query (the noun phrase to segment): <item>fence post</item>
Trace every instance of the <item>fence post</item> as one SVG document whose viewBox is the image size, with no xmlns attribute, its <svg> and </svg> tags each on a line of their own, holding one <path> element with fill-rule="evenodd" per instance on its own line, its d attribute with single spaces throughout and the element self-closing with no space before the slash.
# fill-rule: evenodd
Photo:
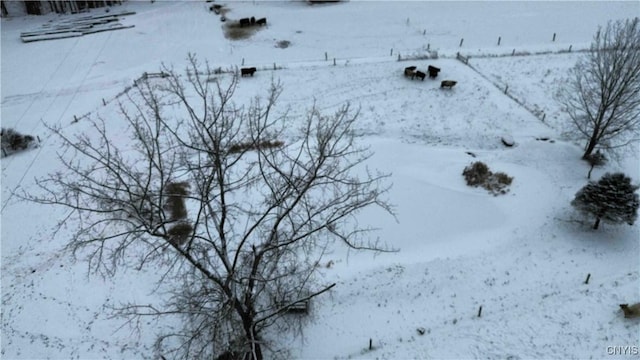
<svg viewBox="0 0 640 360">
<path fill-rule="evenodd" d="M 244 66 L 245 64 L 245 60 L 243 57 L 242 60 L 241 65 Z"/>
<path fill-rule="evenodd" d="M 500 46 L 501 42 L 501 38 L 499 35 L 498 40 L 498 41 L 497 45 Z"/>
<path fill-rule="evenodd" d="M 516 55 L 515 54 L 516 49 L 514 48 L 512 52 L 512 56 Z"/>
<path fill-rule="evenodd" d="M 273 65 L 273 69 L 276 70 L 277 70 L 276 64 L 274 61 Z"/>
<path fill-rule="evenodd" d="M 329 53 L 325 52 L 325 61 L 329 60 L 328 59 L 328 54 Z"/>
<path fill-rule="evenodd" d="M 460 48 L 462 46 L 464 39 L 465 38 L 461 38 L 459 46 Z"/>
<path fill-rule="evenodd" d="M 401 61 L 401 55 L 402 54 L 398 53 L 398 61 Z"/>
<path fill-rule="evenodd" d="M 571 52 L 572 50 L 572 46 L 571 44 L 568 51 Z"/>
<path fill-rule="evenodd" d="M 333 58 L 333 65 L 336 66 L 336 60 L 337 59 Z"/>
<path fill-rule="evenodd" d="M 508 88 L 508 84 L 507 84 L 504 90 L 504 94 L 507 94 Z"/>
<path fill-rule="evenodd" d="M 553 33 L 553 36 L 552 41 L 555 42 L 556 38 L 556 33 Z"/>
<path fill-rule="evenodd" d="M 428 43 L 427 47 L 427 51 L 431 50 L 430 49 L 430 43 Z"/>
<path fill-rule="evenodd" d="M 106 102 L 104 98 L 102 98 L 103 106 L 106 106 Z"/>
<path fill-rule="evenodd" d="M 390 56 L 393 56 L 393 48 L 391 48 L 390 52 Z"/>
</svg>

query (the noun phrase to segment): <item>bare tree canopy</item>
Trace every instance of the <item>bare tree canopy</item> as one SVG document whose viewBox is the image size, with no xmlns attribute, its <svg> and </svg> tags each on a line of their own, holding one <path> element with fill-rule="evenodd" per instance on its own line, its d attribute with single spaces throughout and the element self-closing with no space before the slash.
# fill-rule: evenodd
<svg viewBox="0 0 640 360">
<path fill-rule="evenodd" d="M 245 107 L 232 102 L 238 78 L 214 77 L 208 65 L 202 67 L 191 54 L 185 76 L 166 66 L 161 70 L 169 76 L 139 82 L 119 105 L 120 114 L 127 125 L 129 140 L 117 129 L 111 129 L 103 119 L 91 119 L 91 133 L 73 137 L 58 129 L 52 129 L 63 141 L 67 151 L 60 157 L 65 169 L 38 181 L 43 195 L 22 195 L 35 202 L 62 206 L 73 210 L 68 222 L 80 220 L 68 248 L 87 255 L 92 268 L 110 274 L 123 264 L 141 268 L 151 263 L 163 265 L 164 279 L 176 279 L 175 289 L 161 307 L 143 304 L 128 304 L 119 308 L 120 314 L 128 316 L 134 321 L 147 317 L 180 316 L 182 327 L 160 337 L 157 343 L 158 355 L 168 358 L 199 359 L 220 357 L 262 360 L 264 349 L 278 349 L 264 337 L 264 330 L 281 322 L 287 310 L 331 289 L 336 284 L 326 283 L 317 276 L 325 249 L 333 243 L 343 243 L 350 248 L 389 251 L 368 236 L 373 229 L 360 227 L 354 217 L 364 208 L 376 207 L 393 216 L 392 209 L 385 199 L 387 174 L 369 172 L 364 164 L 371 154 L 367 149 L 356 146 L 353 126 L 359 114 L 346 104 L 330 115 L 323 115 L 314 105 L 304 118 L 291 122 L 287 115 L 275 116 L 274 108 L 283 86 L 273 83 L 265 98 L 255 98 Z"/>
<path fill-rule="evenodd" d="M 577 63 L 571 73 L 571 78 L 567 87 L 561 90 L 561 101 L 572 122 L 572 131 L 581 140 L 586 141 L 583 159 L 587 159 L 596 148 L 606 151 L 615 150 L 640 139 L 640 18 L 609 22 L 605 28 L 600 28 L 594 37 L 588 55 Z"/>
</svg>

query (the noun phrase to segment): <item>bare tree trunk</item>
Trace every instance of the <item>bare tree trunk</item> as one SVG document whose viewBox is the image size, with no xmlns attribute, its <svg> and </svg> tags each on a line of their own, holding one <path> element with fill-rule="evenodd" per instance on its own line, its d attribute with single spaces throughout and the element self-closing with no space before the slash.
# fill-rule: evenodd
<svg viewBox="0 0 640 360">
<path fill-rule="evenodd" d="M 592 154 L 596 147 L 598 143 L 598 128 L 596 127 L 593 131 L 593 133 L 591 137 L 588 142 L 582 157 L 583 160 L 587 160 Z"/>
</svg>

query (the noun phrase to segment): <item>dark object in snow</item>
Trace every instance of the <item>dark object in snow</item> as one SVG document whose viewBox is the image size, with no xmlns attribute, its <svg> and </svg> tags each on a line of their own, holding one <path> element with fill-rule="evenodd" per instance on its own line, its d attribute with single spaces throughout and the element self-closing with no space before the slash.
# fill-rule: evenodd
<svg viewBox="0 0 640 360">
<path fill-rule="evenodd" d="M 426 74 L 420 71 L 416 71 L 415 73 L 415 77 L 417 77 L 421 79 L 423 82 L 426 75 Z"/>
<path fill-rule="evenodd" d="M 309 301 L 308 299 L 306 300 L 302 300 L 286 306 L 285 311 L 285 312 L 295 314 L 304 314 L 308 313 L 309 305 Z M 286 304 L 282 303 L 278 306 L 284 307 L 285 305 Z"/>
<path fill-rule="evenodd" d="M 480 306 L 478 312 L 477 317 L 481 317 L 482 310 L 482 306 Z"/>
<path fill-rule="evenodd" d="M 34 148 L 38 147 L 39 142 L 33 136 L 29 135 L 25 135 L 21 134 L 10 128 L 7 129 L 3 128 L 0 130 L 2 157 L 10 155 L 16 152 L 22 151 L 30 148 Z"/>
<path fill-rule="evenodd" d="M 253 76 L 257 69 L 255 67 L 251 67 L 249 68 L 241 68 L 241 77 L 248 76 Z"/>
<path fill-rule="evenodd" d="M 256 20 L 255 17 L 252 16 L 250 19 L 250 23 L 251 25 L 255 25 L 256 24 Z"/>
<path fill-rule="evenodd" d="M 508 192 L 508 186 L 512 183 L 513 178 L 502 172 L 492 173 L 487 165 L 482 162 L 478 161 L 468 166 L 464 169 L 462 174 L 466 181 L 467 185 L 475 187 L 481 186 L 494 195 L 505 194 Z"/>
<path fill-rule="evenodd" d="M 417 68 L 416 66 L 409 66 L 404 69 L 404 75 L 405 77 L 409 77 L 413 78 L 415 76 L 415 72 Z"/>
<path fill-rule="evenodd" d="M 231 351 L 226 351 L 214 359 L 217 360 L 233 360 L 240 359 L 244 358 L 239 354 Z"/>
<path fill-rule="evenodd" d="M 426 331 L 424 327 L 420 327 L 416 329 L 418 330 L 417 331 L 419 335 L 424 335 Z"/>
<path fill-rule="evenodd" d="M 267 20 L 266 18 L 262 18 L 257 20 L 256 20 L 255 24 L 258 25 L 262 26 L 266 26 L 267 24 Z"/>
<path fill-rule="evenodd" d="M 632 318 L 639 317 L 640 315 L 640 303 L 637 303 L 630 306 L 627 304 L 621 304 L 619 305 L 622 310 L 624 313 L 624 317 L 627 318 Z"/>
<path fill-rule="evenodd" d="M 239 21 L 239 23 L 240 27 L 249 26 L 251 25 L 250 19 L 248 18 L 241 18 Z"/>
<path fill-rule="evenodd" d="M 476 157 L 475 153 L 471 152 L 466 152 L 466 154 L 467 154 L 474 158 Z"/>
<path fill-rule="evenodd" d="M 457 84 L 457 82 L 452 80 L 443 80 L 441 83 L 441 88 L 447 88 L 451 89 L 453 87 Z"/>
<path fill-rule="evenodd" d="M 584 283 L 584 284 L 588 284 L 590 279 L 591 274 L 589 272 L 588 274 Z"/>
<path fill-rule="evenodd" d="M 226 17 L 225 16 L 221 16 L 220 18 L 221 22 L 225 22 L 226 21 Z"/>
<path fill-rule="evenodd" d="M 597 182 L 591 181 L 576 193 L 574 200 L 570 204 L 579 211 L 584 214 L 597 217 L 592 229 L 598 229 L 601 220 L 609 223 L 616 224 L 626 223 L 632 226 L 637 218 L 637 211 L 640 205 L 639 195 L 635 192 L 639 187 L 635 185 L 631 184 L 631 179 L 622 173 L 606 174 Z"/>
<path fill-rule="evenodd" d="M 515 142 L 511 136 L 507 135 L 503 136 L 502 136 L 501 140 L 503 144 L 507 147 L 511 147 L 515 145 Z"/>
<path fill-rule="evenodd" d="M 432 78 L 436 78 L 438 74 L 441 70 L 442 69 L 429 65 L 428 68 L 429 77 Z"/>
</svg>

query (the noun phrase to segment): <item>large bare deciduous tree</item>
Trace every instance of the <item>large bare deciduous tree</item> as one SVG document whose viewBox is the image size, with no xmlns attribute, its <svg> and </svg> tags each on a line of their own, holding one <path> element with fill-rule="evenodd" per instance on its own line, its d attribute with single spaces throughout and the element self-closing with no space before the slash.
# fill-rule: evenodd
<svg viewBox="0 0 640 360">
<path fill-rule="evenodd" d="M 209 359 L 218 357 L 261 360 L 266 350 L 279 348 L 265 337 L 265 330 L 281 323 L 289 310 L 335 286 L 317 275 L 326 248 L 340 242 L 352 249 L 391 251 L 371 237 L 372 228 L 360 226 L 354 217 L 364 208 L 376 207 L 393 217 L 392 209 L 386 199 L 388 175 L 367 170 L 365 164 L 372 152 L 355 144 L 354 124 L 359 114 L 346 105 L 326 116 L 313 105 L 304 118 L 275 117 L 274 108 L 283 86 L 273 83 L 265 98 L 256 97 L 243 107 L 232 101 L 239 78 L 226 76 L 213 77 L 208 65 L 202 65 L 190 54 L 186 75 L 164 66 L 165 78 L 141 80 L 118 105 L 128 131 L 113 127 L 114 120 L 92 118 L 91 130 L 80 136 L 69 135 L 66 130 L 52 128 L 68 150 L 60 157 L 65 169 L 38 181 L 41 191 L 22 195 L 33 201 L 65 207 L 73 211 L 65 223 L 77 226 L 68 248 L 88 256 L 91 268 L 109 275 L 124 263 L 129 266 L 161 268 L 162 280 L 176 286 L 161 306 L 131 303 L 119 307 L 118 312 L 135 320 L 178 315 L 181 326 L 158 337 L 157 350 L 164 358 Z"/>
<path fill-rule="evenodd" d="M 640 18 L 636 18 L 609 22 L 606 27 L 599 29 L 594 37 L 589 51 L 585 57 L 581 59 L 571 71 L 571 77 L 566 87 L 561 90 L 561 102 L 572 123 L 572 131 L 581 140 L 585 141 L 583 159 L 587 160 L 595 150 L 614 151 L 640 139 Z"/>
</svg>

